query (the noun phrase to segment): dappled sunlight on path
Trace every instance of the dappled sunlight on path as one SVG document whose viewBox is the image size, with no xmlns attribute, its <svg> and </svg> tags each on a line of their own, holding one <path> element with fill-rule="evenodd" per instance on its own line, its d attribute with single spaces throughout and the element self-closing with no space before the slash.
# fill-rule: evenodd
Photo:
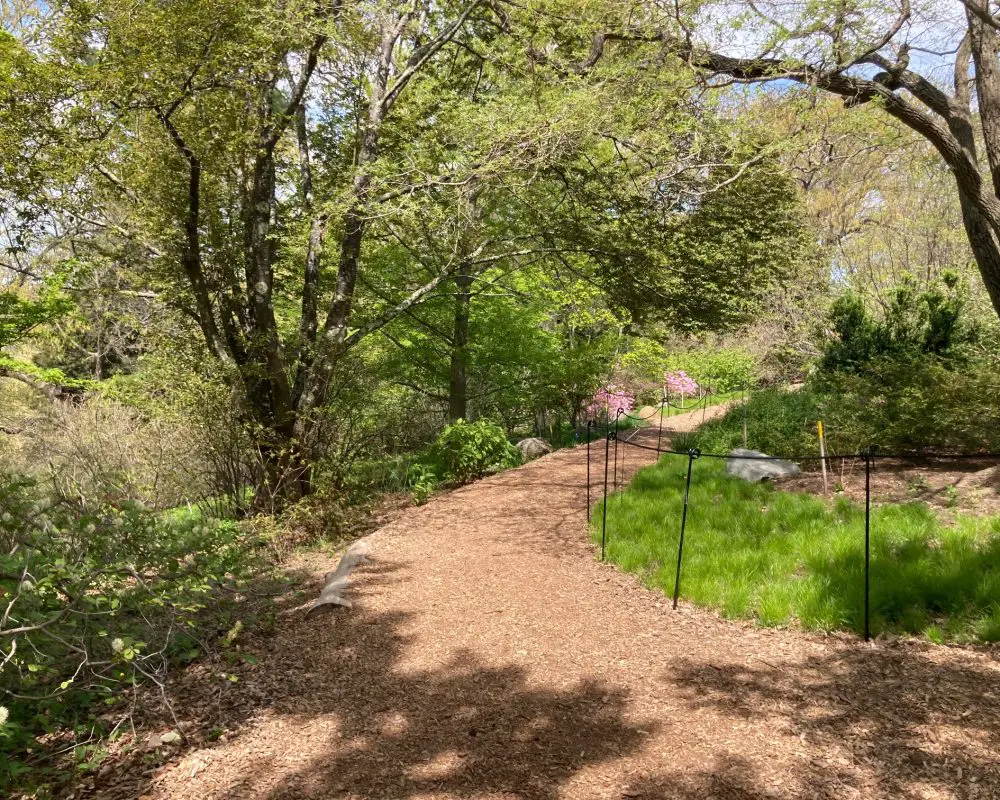
<svg viewBox="0 0 1000 800">
<path fill-rule="evenodd" d="M 908 644 L 863 644 L 848 636 L 825 637 L 792 631 L 760 630 L 686 606 L 674 613 L 665 598 L 596 560 L 585 524 L 586 450 L 564 450 L 443 496 L 407 513 L 371 537 L 374 559 L 357 573 L 353 610 L 323 609 L 307 618 L 297 611 L 285 616 L 259 665 L 242 678 L 229 702 L 246 704 L 244 719 L 226 740 L 197 749 L 158 773 L 144 791 L 156 798 L 593 798 L 799 798 L 1000 797 L 1000 668 L 993 652 Z M 650 462 L 652 453 L 632 449 L 625 462 L 628 472 Z M 594 486 L 603 475 L 603 446 L 592 448 Z M 701 421 L 701 411 L 668 420 L 672 430 Z"/>
</svg>

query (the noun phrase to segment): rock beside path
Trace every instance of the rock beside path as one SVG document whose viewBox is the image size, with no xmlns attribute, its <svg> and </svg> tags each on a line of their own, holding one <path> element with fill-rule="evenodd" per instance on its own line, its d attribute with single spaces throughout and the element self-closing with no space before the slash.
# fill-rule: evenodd
<svg viewBox="0 0 1000 800">
<path fill-rule="evenodd" d="M 355 567 L 367 561 L 371 551 L 369 542 L 364 539 L 360 539 L 352 544 L 341 558 L 335 570 L 326 574 L 324 580 L 324 587 L 315 603 L 307 609 L 307 614 L 324 605 L 335 605 L 352 608 L 352 602 L 343 596 L 350 585 L 350 576 Z"/>
<path fill-rule="evenodd" d="M 541 439 L 536 437 L 524 438 L 515 444 L 520 453 L 523 461 L 528 461 L 541 456 L 552 452 L 552 447 L 548 443 Z"/>
<path fill-rule="evenodd" d="M 740 478 L 748 482 L 755 483 L 767 480 L 774 480 L 799 474 L 801 470 L 796 464 L 786 460 L 773 458 L 759 451 L 737 448 L 730 451 L 726 464 L 726 471 L 729 475 Z"/>
</svg>

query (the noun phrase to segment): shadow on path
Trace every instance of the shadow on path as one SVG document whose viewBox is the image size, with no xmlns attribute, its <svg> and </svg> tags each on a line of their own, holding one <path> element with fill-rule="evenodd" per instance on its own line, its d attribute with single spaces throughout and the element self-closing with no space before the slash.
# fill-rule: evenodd
<svg viewBox="0 0 1000 800">
<path fill-rule="evenodd" d="M 568 688 L 547 689 L 529 681 L 525 670 L 518 665 L 486 666 L 468 651 L 430 668 L 397 668 L 410 639 L 405 631 L 413 616 L 404 612 L 356 613 L 334 615 L 314 624 L 298 625 L 283 641 L 278 656 L 261 664 L 263 674 L 282 675 L 281 686 L 268 686 L 279 728 L 301 727 L 299 762 L 292 770 L 285 750 L 264 755 L 260 750 L 218 798 L 344 796 L 405 798 L 436 790 L 457 797 L 506 792 L 521 798 L 555 798 L 563 782 L 587 765 L 621 756 L 638 745 L 643 734 L 624 721 L 625 695 L 591 679 Z M 334 624 L 333 633 L 323 632 L 321 648 L 317 651 L 317 626 Z M 300 659 L 287 659 L 286 654 L 296 652 Z"/>
<path fill-rule="evenodd" d="M 1000 797 L 1000 671 L 992 660 L 952 662 L 947 653 L 926 649 L 859 646 L 811 657 L 792 671 L 786 665 L 716 666 L 684 659 L 662 677 L 664 682 L 678 687 L 692 709 L 707 708 L 728 716 L 786 729 L 809 750 L 840 754 L 837 759 L 814 763 L 807 758 L 785 775 L 786 782 L 805 796 L 843 796 L 844 787 L 866 788 L 858 782 L 858 769 L 880 796 L 899 797 L 924 796 L 913 791 L 917 786 L 936 787 L 953 797 Z M 724 781 L 741 788 L 733 794 L 671 794 L 663 797 L 714 796 L 752 797 L 768 785 L 743 764 L 733 771 L 720 764 L 704 781 Z"/>
</svg>

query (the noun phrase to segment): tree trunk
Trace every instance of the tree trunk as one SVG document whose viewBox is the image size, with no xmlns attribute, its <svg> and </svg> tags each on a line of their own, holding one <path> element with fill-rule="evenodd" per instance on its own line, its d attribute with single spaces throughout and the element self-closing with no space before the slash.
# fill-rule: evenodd
<svg viewBox="0 0 1000 800">
<path fill-rule="evenodd" d="M 356 167 L 357 171 L 352 187 L 351 205 L 345 213 L 336 286 L 321 333 L 307 362 L 302 365 L 301 392 L 296 399 L 299 418 L 296 423 L 297 434 L 301 437 L 309 426 L 311 413 L 325 403 L 335 363 L 342 351 L 347 332 L 358 274 L 363 243 L 367 225 L 367 211 L 371 182 L 368 170 L 378 157 L 380 130 L 386 111 L 385 101 L 393 54 L 398 35 L 387 27 L 384 31 L 379 53 L 379 62 L 369 99 L 368 115 L 360 136 Z"/>
<path fill-rule="evenodd" d="M 1000 33 L 991 25 L 984 23 L 970 6 L 975 6 L 983 13 L 991 13 L 987 1 L 967 0 L 966 14 L 973 62 L 975 66 L 974 77 L 979 110 L 979 120 L 982 132 L 984 147 L 989 165 L 994 193 L 1000 195 L 1000 66 L 997 59 L 997 54 L 1000 47 Z"/>
<path fill-rule="evenodd" d="M 968 197 L 960 185 L 958 189 L 965 231 L 985 287 L 996 311 L 1000 316 L 1000 244 L 997 239 L 996 226 L 990 224 L 977 207 Z"/>
<path fill-rule="evenodd" d="M 468 359 L 469 321 L 471 301 L 471 287 L 473 278 L 468 264 L 462 264 L 455 276 L 456 292 L 449 379 L 449 419 L 452 423 L 459 419 L 468 419 Z"/>
<path fill-rule="evenodd" d="M 246 271 L 253 326 L 253 332 L 250 344 L 253 355 L 254 368 L 263 372 L 257 379 L 261 386 L 256 398 L 269 426 L 279 430 L 290 424 L 292 415 L 291 396 L 273 305 L 273 242 L 271 236 L 271 227 L 276 188 L 274 156 L 263 148 L 255 166 L 250 206 L 249 237 Z"/>
<path fill-rule="evenodd" d="M 313 491 L 311 465 L 308 449 L 298 440 L 287 435 L 287 432 L 272 431 L 266 436 L 262 437 L 259 443 L 260 465 L 260 474 L 251 509 L 256 513 L 274 513 L 288 503 L 298 501 Z"/>
</svg>

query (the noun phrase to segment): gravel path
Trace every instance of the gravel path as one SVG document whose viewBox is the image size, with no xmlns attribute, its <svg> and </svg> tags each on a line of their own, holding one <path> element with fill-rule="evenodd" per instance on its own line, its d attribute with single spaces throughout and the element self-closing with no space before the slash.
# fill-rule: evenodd
<svg viewBox="0 0 1000 800">
<path fill-rule="evenodd" d="M 850 636 L 825 637 L 787 630 L 759 630 L 686 605 L 674 613 L 667 599 L 595 559 L 585 525 L 586 449 L 564 450 L 410 509 L 372 537 L 374 560 L 357 574 L 353 610 L 325 608 L 306 618 L 300 610 L 286 613 L 260 662 L 219 699 L 220 713 L 241 720 L 232 732 L 146 777 L 140 792 L 155 798 L 632 798 L 667 799 L 1000 797 L 1000 666 L 995 653 L 897 642 L 860 643 Z M 650 460 L 648 452 L 631 449 L 625 462 L 629 472 Z M 697 413 L 667 420 L 673 430 L 701 421 Z M 603 469 L 603 447 L 593 447 L 594 484 Z M 317 585 L 327 562 L 315 564 Z M 639 434 L 655 443 L 654 431 Z"/>
</svg>

